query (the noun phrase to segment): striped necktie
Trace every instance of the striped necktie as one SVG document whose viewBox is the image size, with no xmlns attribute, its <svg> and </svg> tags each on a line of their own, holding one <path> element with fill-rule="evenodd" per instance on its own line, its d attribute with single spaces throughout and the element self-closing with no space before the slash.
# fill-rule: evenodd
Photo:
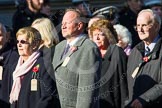
<svg viewBox="0 0 162 108">
<path fill-rule="evenodd" d="M 145 50 L 145 55 L 149 54 L 150 52 L 150 48 L 147 46 Z"/>
</svg>

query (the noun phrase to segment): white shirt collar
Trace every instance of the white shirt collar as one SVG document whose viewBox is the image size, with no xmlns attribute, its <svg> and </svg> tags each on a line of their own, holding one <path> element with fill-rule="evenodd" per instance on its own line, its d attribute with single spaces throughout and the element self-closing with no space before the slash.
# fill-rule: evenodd
<svg viewBox="0 0 162 108">
<path fill-rule="evenodd" d="M 147 46 L 148 48 L 149 46 L 150 52 L 151 52 L 155 46 L 157 42 L 160 37 L 159 34 L 150 45 L 146 45 L 145 43 L 145 50 Z"/>
<path fill-rule="evenodd" d="M 78 36 L 73 40 L 69 43 L 66 44 L 69 44 L 71 46 L 75 45 L 77 42 L 83 35 L 80 35 Z"/>
</svg>

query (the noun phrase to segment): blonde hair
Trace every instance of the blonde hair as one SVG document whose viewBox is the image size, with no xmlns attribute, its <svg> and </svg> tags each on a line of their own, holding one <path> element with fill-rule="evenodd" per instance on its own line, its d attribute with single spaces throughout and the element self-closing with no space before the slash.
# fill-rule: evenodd
<svg viewBox="0 0 162 108">
<path fill-rule="evenodd" d="M 40 33 L 43 41 L 43 45 L 44 45 L 49 48 L 50 47 L 57 44 L 59 42 L 59 38 L 56 30 L 54 25 L 50 19 L 46 18 L 40 18 L 36 19 L 32 24 L 32 27 L 36 28 Z"/>
<path fill-rule="evenodd" d="M 97 29 L 102 31 L 105 35 L 107 39 L 109 42 L 109 43 L 114 44 L 116 44 L 118 40 L 117 38 L 117 34 L 114 28 L 113 27 L 112 23 L 110 21 L 102 19 L 100 19 L 96 21 L 91 25 L 90 30 L 90 34 L 93 38 L 93 31 Z"/>
<path fill-rule="evenodd" d="M 22 36 L 26 35 L 27 39 L 33 48 L 36 48 L 33 50 L 37 50 L 39 47 L 41 43 L 42 38 L 41 40 L 41 36 L 38 30 L 32 27 L 24 27 L 20 29 L 19 29 L 16 34 L 16 38 L 18 38 L 18 36 L 24 35 Z"/>
</svg>

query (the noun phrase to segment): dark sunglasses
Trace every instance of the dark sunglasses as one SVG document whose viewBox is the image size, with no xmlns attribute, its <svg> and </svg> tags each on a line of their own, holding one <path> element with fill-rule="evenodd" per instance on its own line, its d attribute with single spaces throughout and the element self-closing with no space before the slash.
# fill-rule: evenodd
<svg viewBox="0 0 162 108">
<path fill-rule="evenodd" d="M 16 43 L 18 44 L 19 43 L 24 44 L 28 44 L 30 43 L 24 40 L 17 40 Z"/>
</svg>

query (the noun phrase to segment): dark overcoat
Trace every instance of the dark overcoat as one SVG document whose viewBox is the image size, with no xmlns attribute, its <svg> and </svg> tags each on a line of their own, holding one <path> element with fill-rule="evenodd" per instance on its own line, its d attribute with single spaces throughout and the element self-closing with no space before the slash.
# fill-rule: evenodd
<svg viewBox="0 0 162 108">
<path fill-rule="evenodd" d="M 146 59 L 144 60 L 145 47 L 144 42 L 139 43 L 132 51 L 129 57 L 128 61 L 128 65 L 127 72 L 128 78 L 129 98 L 128 103 L 132 104 L 131 103 L 132 101 L 136 99 L 140 100 L 140 101 L 143 105 L 144 108 L 161 108 L 162 104 L 162 39 L 160 36 L 160 38 L 156 44 L 152 52 L 145 57 L 149 58 L 146 60 Z M 139 70 L 135 77 L 133 79 L 132 75 L 134 71 L 139 65 L 140 65 L 139 69 Z M 142 63 L 141 66 L 140 63 L 141 63 Z"/>
<path fill-rule="evenodd" d="M 11 105 L 14 108 L 59 108 L 59 101 L 55 82 L 54 81 L 51 77 L 46 70 L 45 65 L 44 67 L 44 62 L 42 57 L 40 57 L 36 62 L 30 71 L 22 77 L 21 88 L 19 95 L 18 101 Z M 35 78 L 36 79 L 38 83 L 37 84 L 37 89 L 36 91 L 32 91 L 31 88 L 31 80 Z M 36 74 L 34 73 L 33 68 L 37 66 L 38 65 L 39 65 L 38 72 L 37 70 Z"/>
<path fill-rule="evenodd" d="M 9 97 L 10 92 L 11 88 L 12 76 L 12 72 L 10 72 L 10 70 L 14 63 L 17 63 L 19 56 L 18 51 L 17 53 L 17 49 L 13 48 L 11 48 L 11 49 L 1 54 L 1 59 L 2 57 L 1 64 L 2 68 L 3 66 L 2 75 L 2 80 L 0 80 L 0 107 L 3 108 L 10 108 Z"/>
<path fill-rule="evenodd" d="M 124 102 L 126 99 L 128 95 L 127 83 L 126 76 L 127 57 L 123 50 L 124 49 L 122 49 L 116 45 L 110 45 L 108 48 L 106 53 L 102 61 L 102 65 L 101 76 L 102 84 L 100 88 L 100 108 L 123 108 L 124 106 Z"/>
</svg>

